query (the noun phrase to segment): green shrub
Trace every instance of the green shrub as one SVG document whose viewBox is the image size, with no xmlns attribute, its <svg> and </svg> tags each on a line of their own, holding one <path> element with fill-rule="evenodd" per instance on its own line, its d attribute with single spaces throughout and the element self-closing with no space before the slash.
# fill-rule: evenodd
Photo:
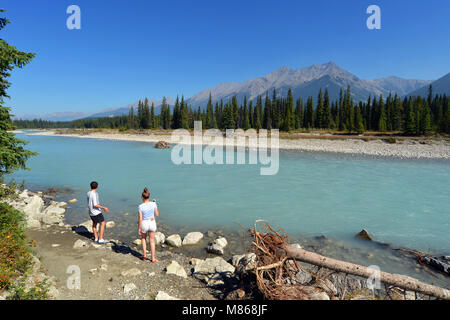
<svg viewBox="0 0 450 320">
<path fill-rule="evenodd" d="M 4 203 L 0 203 L 0 290 L 7 289 L 9 288 L 15 279 L 22 275 L 24 275 L 31 265 L 31 257 L 30 250 L 26 243 L 24 214 L 21 212 Z"/>
<path fill-rule="evenodd" d="M 47 279 L 40 281 L 35 282 L 33 287 L 32 287 L 27 290 L 23 279 L 20 279 L 17 283 L 11 286 L 12 295 L 7 298 L 10 300 L 44 300 L 48 298 L 47 294 L 49 285 L 47 283 Z"/>
</svg>

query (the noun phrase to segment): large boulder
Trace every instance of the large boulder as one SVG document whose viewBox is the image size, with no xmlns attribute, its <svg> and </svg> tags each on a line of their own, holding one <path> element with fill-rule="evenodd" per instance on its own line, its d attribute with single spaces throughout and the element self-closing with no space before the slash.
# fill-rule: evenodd
<svg viewBox="0 0 450 320">
<path fill-rule="evenodd" d="M 190 232 L 185 236 L 183 240 L 182 245 L 192 245 L 196 244 L 202 240 L 204 236 L 201 232 Z"/>
<path fill-rule="evenodd" d="M 224 249 L 227 245 L 228 243 L 225 237 L 220 237 L 215 240 L 209 243 L 207 249 L 208 252 L 211 253 L 219 255 L 223 255 L 224 253 Z"/>
<path fill-rule="evenodd" d="M 181 247 L 182 245 L 182 241 L 180 235 L 176 234 L 175 234 L 166 238 L 166 243 L 173 247 Z"/>
<path fill-rule="evenodd" d="M 42 218 L 43 214 L 42 215 L 42 210 L 44 206 L 44 201 L 39 196 L 35 195 L 31 197 L 30 197 L 25 200 L 25 204 L 22 209 L 26 216 L 36 220 L 40 220 Z"/>
<path fill-rule="evenodd" d="M 57 205 L 50 205 L 43 211 L 44 215 L 60 216 L 61 217 L 64 215 L 65 211 L 65 209 Z"/>
<path fill-rule="evenodd" d="M 233 276 L 235 272 L 235 267 L 230 264 L 220 257 L 216 257 L 214 258 L 208 258 L 204 260 L 197 261 L 194 267 L 193 274 L 194 277 L 205 282 L 210 285 L 214 285 L 223 284 L 224 280 Z"/>
<path fill-rule="evenodd" d="M 61 218 L 57 216 L 48 215 L 44 215 L 42 219 L 42 222 L 49 225 L 58 224 L 61 222 Z"/>
<path fill-rule="evenodd" d="M 173 274 L 179 276 L 183 278 L 187 278 L 187 274 L 183 267 L 176 262 L 177 261 L 172 261 L 166 268 L 166 273 L 169 274 Z"/>
<path fill-rule="evenodd" d="M 27 223 L 27 228 L 38 229 L 42 226 L 41 225 L 40 221 L 33 219 L 29 219 L 25 222 Z"/>
<path fill-rule="evenodd" d="M 154 147 L 158 149 L 168 149 L 170 148 L 170 144 L 168 142 L 164 141 L 158 141 L 159 142 L 155 143 L 155 146 Z"/>
<path fill-rule="evenodd" d="M 165 241 L 165 235 L 161 232 L 156 232 L 155 235 L 155 245 L 159 245 L 164 243 Z"/>
</svg>

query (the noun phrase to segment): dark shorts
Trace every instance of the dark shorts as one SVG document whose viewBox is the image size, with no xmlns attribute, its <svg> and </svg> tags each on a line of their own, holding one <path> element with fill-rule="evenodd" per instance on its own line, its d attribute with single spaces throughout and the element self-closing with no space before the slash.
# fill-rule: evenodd
<svg viewBox="0 0 450 320">
<path fill-rule="evenodd" d="M 95 223 L 97 223 L 95 224 L 101 223 L 105 221 L 104 217 L 102 213 L 99 214 L 95 216 L 90 216 L 91 220 Z"/>
</svg>

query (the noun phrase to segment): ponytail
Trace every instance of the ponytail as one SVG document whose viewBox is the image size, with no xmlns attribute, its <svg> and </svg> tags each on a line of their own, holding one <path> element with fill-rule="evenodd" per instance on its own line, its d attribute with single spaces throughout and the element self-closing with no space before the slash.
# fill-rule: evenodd
<svg viewBox="0 0 450 320">
<path fill-rule="evenodd" d="M 147 188 L 148 187 L 145 187 L 143 193 L 142 191 L 142 196 L 144 199 L 148 199 L 150 198 L 150 194 Z"/>
</svg>

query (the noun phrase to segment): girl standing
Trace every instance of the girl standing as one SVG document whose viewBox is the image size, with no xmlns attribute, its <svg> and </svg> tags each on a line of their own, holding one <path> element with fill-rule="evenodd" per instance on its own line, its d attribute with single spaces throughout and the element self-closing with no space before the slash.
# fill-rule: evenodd
<svg viewBox="0 0 450 320">
<path fill-rule="evenodd" d="M 155 233 L 157 229 L 156 224 L 155 217 L 159 217 L 159 212 L 155 201 L 150 201 L 150 194 L 147 188 L 145 188 L 142 194 L 143 203 L 139 205 L 138 209 L 139 213 L 139 218 L 138 222 L 139 228 L 139 234 L 141 237 L 141 241 L 143 249 L 143 256 L 140 258 L 143 260 L 149 260 L 147 257 L 146 247 L 147 233 L 150 238 L 150 243 L 152 259 L 151 262 L 154 263 L 158 261 L 155 255 Z"/>
</svg>

